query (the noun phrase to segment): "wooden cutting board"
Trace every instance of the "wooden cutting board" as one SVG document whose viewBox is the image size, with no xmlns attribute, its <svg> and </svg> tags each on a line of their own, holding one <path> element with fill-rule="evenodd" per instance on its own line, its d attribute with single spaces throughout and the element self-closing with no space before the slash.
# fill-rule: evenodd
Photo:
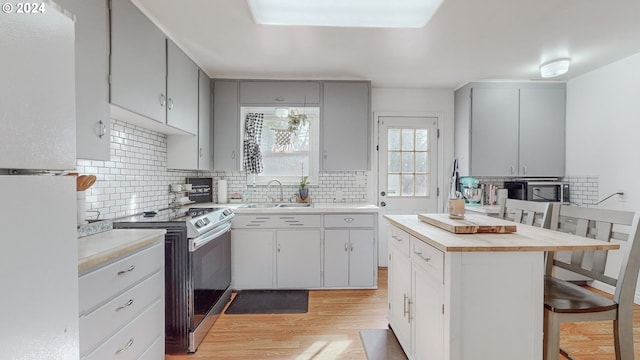
<svg viewBox="0 0 640 360">
<path fill-rule="evenodd" d="M 420 220 L 429 224 L 454 233 L 459 234 L 488 233 L 512 233 L 517 231 L 516 223 L 479 214 L 472 214 L 466 213 L 464 219 L 452 219 L 446 214 L 418 214 Z"/>
</svg>

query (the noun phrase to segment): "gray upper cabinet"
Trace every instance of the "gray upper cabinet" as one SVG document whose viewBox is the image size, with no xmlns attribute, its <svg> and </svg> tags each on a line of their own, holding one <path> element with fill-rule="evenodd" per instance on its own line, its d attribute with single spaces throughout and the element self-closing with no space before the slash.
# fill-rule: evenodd
<svg viewBox="0 0 640 360">
<path fill-rule="evenodd" d="M 106 0 L 91 1 L 81 0 L 58 0 L 61 6 L 76 16 L 75 29 L 75 70 L 76 92 L 76 156 L 81 159 L 110 160 L 110 126 L 108 73 L 109 75 L 109 32 L 108 5 Z"/>
<path fill-rule="evenodd" d="M 198 135 L 198 68 L 194 62 L 187 56 L 171 41 L 167 39 L 167 125 L 180 129 L 194 135 Z"/>
<path fill-rule="evenodd" d="M 506 176 L 557 177 L 564 176 L 565 168 L 565 84 L 557 83 L 471 83 L 456 91 L 455 98 L 455 152 L 460 162 L 461 175 L 484 176 Z"/>
<path fill-rule="evenodd" d="M 240 116 L 239 101 L 239 82 L 235 80 L 216 80 L 212 82 L 213 100 L 213 164 L 215 170 L 240 170 L 239 135 Z"/>
<path fill-rule="evenodd" d="M 199 86 L 198 115 L 198 169 L 203 170 L 213 170 L 213 149 L 212 145 L 213 135 L 213 121 L 212 106 L 211 79 L 200 69 L 198 81 Z"/>
<path fill-rule="evenodd" d="M 323 93 L 321 139 L 321 171 L 366 170 L 370 169 L 370 140 L 371 136 L 370 117 L 370 82 L 350 81 L 323 82 Z"/>
<path fill-rule="evenodd" d="M 212 103 L 210 85 L 210 79 L 202 70 L 198 70 L 198 95 L 197 93 L 198 111 L 197 136 L 187 135 L 168 135 L 167 140 L 167 168 L 171 169 L 192 170 L 213 170 L 212 149 Z"/>
<path fill-rule="evenodd" d="M 519 175 L 524 176 L 565 176 L 565 145 L 566 133 L 565 128 L 566 96 L 565 85 L 553 87 L 539 88 L 524 87 L 520 89 L 520 150 Z"/>
<path fill-rule="evenodd" d="M 518 122 L 519 112 L 518 100 L 519 94 L 518 88 L 472 88 L 472 102 L 471 155 L 471 174 L 478 176 L 497 176 L 516 175 L 518 160 L 519 126 Z"/>
<path fill-rule="evenodd" d="M 311 81 L 242 81 L 240 84 L 240 104 L 247 105 L 320 105 L 320 86 L 319 82 Z"/>
<path fill-rule="evenodd" d="M 111 85 L 110 100 L 111 104 L 137 114 L 164 124 L 166 123 L 166 43 L 165 35 L 135 6 L 128 0 L 111 0 Z"/>
</svg>

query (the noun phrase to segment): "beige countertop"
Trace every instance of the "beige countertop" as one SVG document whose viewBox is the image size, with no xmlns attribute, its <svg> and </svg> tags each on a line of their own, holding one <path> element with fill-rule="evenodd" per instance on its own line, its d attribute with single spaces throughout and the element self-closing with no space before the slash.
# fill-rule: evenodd
<svg viewBox="0 0 640 360">
<path fill-rule="evenodd" d="M 577 250 L 606 250 L 619 249 L 619 245 L 581 237 L 556 231 L 521 224 L 517 224 L 517 229 L 516 233 L 500 234 L 487 233 L 477 234 L 456 234 L 428 224 L 420 220 L 417 215 L 385 215 L 384 217 L 392 224 L 442 251 L 448 252 L 497 251 L 554 251 Z"/>
<path fill-rule="evenodd" d="M 158 238 L 167 232 L 163 229 L 115 229 L 84 237 L 78 239 L 78 270 L 80 274 L 90 269 L 113 260 L 158 241 Z"/>
<path fill-rule="evenodd" d="M 308 207 L 242 207 L 243 204 L 234 204 L 233 209 L 236 214 L 258 214 L 273 213 L 282 214 L 286 213 L 301 214 L 312 214 L 335 213 L 377 213 L 379 209 L 376 205 L 370 204 L 346 203 L 313 203 Z"/>
</svg>

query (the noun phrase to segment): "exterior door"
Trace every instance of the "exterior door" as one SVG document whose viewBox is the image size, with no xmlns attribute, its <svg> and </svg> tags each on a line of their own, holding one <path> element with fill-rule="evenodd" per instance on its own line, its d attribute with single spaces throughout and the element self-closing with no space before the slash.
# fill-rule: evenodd
<svg viewBox="0 0 640 360">
<path fill-rule="evenodd" d="M 438 197 L 437 190 L 437 125 L 438 121 L 437 117 L 403 116 L 379 116 L 378 121 L 378 147 L 378 178 L 377 203 L 380 208 L 380 216 L 387 214 L 406 214 L 433 213 L 437 212 Z M 379 234 L 379 264 L 384 267 L 387 263 L 387 231 L 386 221 L 380 221 Z"/>
</svg>

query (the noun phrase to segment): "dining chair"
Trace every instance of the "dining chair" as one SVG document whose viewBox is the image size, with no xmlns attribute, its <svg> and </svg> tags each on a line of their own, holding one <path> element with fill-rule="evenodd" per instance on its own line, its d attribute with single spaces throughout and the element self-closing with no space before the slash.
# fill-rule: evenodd
<svg viewBox="0 0 640 360">
<path fill-rule="evenodd" d="M 557 210 L 552 212 L 550 229 L 608 242 L 620 242 L 620 264 L 620 269 L 606 269 L 608 255 L 607 251 L 574 251 L 566 262 L 549 253 L 547 257 L 544 293 L 544 360 L 557 360 L 560 354 L 571 359 L 565 351 L 560 349 L 560 324 L 566 322 L 594 321 L 613 320 L 613 326 L 616 360 L 634 360 L 633 335 L 633 306 L 637 279 L 640 266 L 639 213 L 628 211 L 610 210 L 560 205 Z M 615 288 L 613 299 L 599 294 L 584 287 L 553 276 L 554 267 L 561 268 L 584 276 L 588 278 L 611 286 Z"/>
<path fill-rule="evenodd" d="M 552 209 L 552 204 L 548 202 L 540 202 L 510 199 L 506 199 L 500 204 L 499 217 L 502 219 L 508 220 L 519 223 L 546 228 L 549 228 Z"/>
</svg>

